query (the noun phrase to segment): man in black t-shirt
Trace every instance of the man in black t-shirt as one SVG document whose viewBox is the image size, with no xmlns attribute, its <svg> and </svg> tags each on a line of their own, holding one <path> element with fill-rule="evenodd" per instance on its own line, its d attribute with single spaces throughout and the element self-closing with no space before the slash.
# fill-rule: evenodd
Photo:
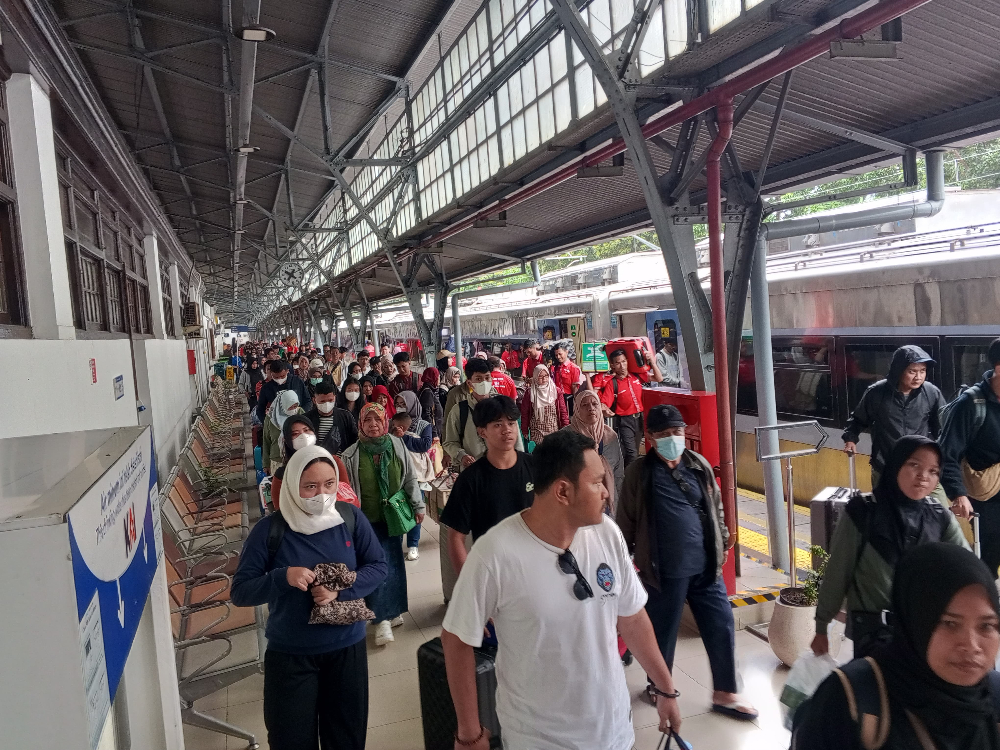
<svg viewBox="0 0 1000 750">
<path fill-rule="evenodd" d="M 529 507 L 533 503 L 534 493 L 531 457 L 516 449 L 519 411 L 514 401 L 506 396 L 495 396 L 479 401 L 472 413 L 473 423 L 487 447 L 486 453 L 462 472 L 456 480 L 440 519 L 452 531 L 448 535 L 448 553 L 456 576 L 460 572 L 467 556 L 465 536 L 471 533 L 474 541 L 504 519 Z"/>
</svg>

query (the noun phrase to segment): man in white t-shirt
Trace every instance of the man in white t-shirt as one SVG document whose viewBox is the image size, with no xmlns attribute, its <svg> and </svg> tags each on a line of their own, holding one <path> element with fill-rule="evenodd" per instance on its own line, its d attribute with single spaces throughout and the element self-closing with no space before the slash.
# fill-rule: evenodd
<svg viewBox="0 0 1000 750">
<path fill-rule="evenodd" d="M 646 594 L 634 570 L 618 527 L 602 511 L 607 494 L 603 481 L 603 464 L 591 439 L 572 431 L 559 431 L 548 436 L 533 454 L 535 494 L 533 506 L 500 522 L 476 542 L 461 572 L 443 625 L 442 639 L 450 689 L 459 722 L 455 746 L 486 750 L 489 736 L 479 723 L 474 647 L 481 645 L 487 621 L 493 620 L 499 644 L 497 658 L 497 711 L 505 750 L 628 750 L 634 743 L 630 698 L 617 649 L 616 630 L 655 683 L 661 731 L 678 730 L 681 722 L 671 675 L 656 644 L 653 629 L 644 609 Z"/>
</svg>

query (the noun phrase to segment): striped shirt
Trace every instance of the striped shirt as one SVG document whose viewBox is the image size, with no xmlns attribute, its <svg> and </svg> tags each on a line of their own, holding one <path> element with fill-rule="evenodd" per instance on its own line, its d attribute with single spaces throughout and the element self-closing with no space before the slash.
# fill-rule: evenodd
<svg viewBox="0 0 1000 750">
<path fill-rule="evenodd" d="M 317 433 L 317 444 L 323 441 L 329 433 L 333 425 L 334 419 L 332 412 L 330 416 L 324 416 L 320 415 Z"/>
</svg>

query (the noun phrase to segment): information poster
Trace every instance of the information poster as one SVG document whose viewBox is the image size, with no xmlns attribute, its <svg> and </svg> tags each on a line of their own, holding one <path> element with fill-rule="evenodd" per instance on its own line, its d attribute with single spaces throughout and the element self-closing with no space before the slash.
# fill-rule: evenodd
<svg viewBox="0 0 1000 750">
<path fill-rule="evenodd" d="M 151 430 L 147 428 L 104 475 L 74 505 L 68 516 L 71 554 L 80 628 L 82 665 L 88 700 L 91 746 L 95 748 L 123 672 L 158 563 L 162 547 L 154 517 L 157 506 L 155 458 Z"/>
<path fill-rule="evenodd" d="M 606 372 L 611 368 L 604 347 L 607 342 L 601 341 L 599 342 L 584 342 L 581 347 L 582 349 L 582 356 L 579 365 L 584 372 L 592 373 L 597 372 Z"/>
</svg>

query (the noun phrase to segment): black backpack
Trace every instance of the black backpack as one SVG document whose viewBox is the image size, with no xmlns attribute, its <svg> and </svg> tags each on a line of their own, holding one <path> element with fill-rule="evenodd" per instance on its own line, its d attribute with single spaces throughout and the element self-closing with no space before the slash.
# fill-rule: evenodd
<svg viewBox="0 0 1000 750">
<path fill-rule="evenodd" d="M 268 560 L 266 570 L 272 570 L 275 559 L 285 534 L 289 527 L 279 510 L 271 514 L 271 522 L 267 538 Z M 353 539 L 356 526 L 356 510 L 354 506 L 342 501 L 335 501 L 335 508 L 344 519 L 344 524 L 349 536 Z"/>
</svg>

